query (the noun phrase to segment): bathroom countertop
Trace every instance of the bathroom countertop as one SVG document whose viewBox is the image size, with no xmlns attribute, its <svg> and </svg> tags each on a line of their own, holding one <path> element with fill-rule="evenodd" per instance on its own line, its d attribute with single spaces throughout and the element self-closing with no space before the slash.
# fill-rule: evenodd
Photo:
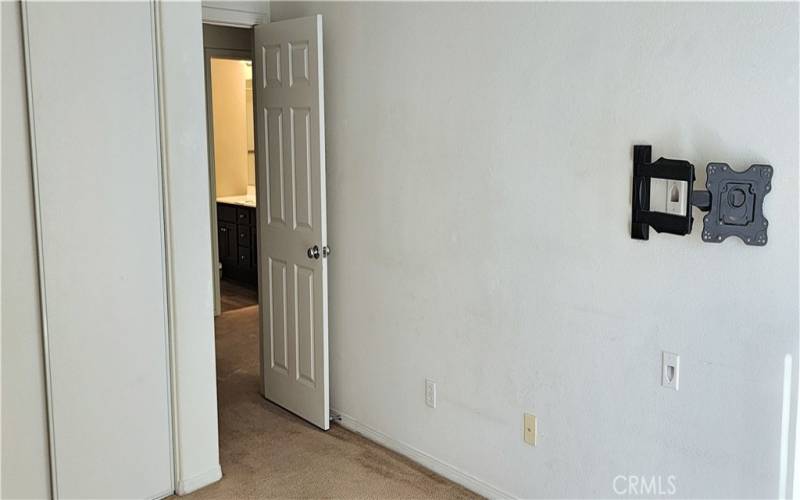
<svg viewBox="0 0 800 500">
<path fill-rule="evenodd" d="M 236 195 L 230 196 L 217 197 L 217 202 L 222 203 L 231 204 L 249 207 L 256 207 L 256 203 L 255 199 L 246 197 L 247 195 Z"/>
</svg>

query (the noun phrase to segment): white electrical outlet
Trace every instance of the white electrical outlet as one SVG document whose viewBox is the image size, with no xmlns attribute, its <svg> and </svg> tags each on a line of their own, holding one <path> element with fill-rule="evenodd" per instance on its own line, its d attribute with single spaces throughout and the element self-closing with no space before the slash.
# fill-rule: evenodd
<svg viewBox="0 0 800 500">
<path fill-rule="evenodd" d="M 526 443 L 532 446 L 536 446 L 538 426 L 537 418 L 535 415 L 526 413 L 524 416 L 524 423 L 523 421 L 524 429 L 523 438 Z"/>
<path fill-rule="evenodd" d="M 425 397 L 426 405 L 432 408 L 436 408 L 437 390 L 436 383 L 430 379 L 426 379 L 425 388 Z"/>
<path fill-rule="evenodd" d="M 662 386 L 678 391 L 679 387 L 679 368 L 680 356 L 677 354 L 664 351 L 662 353 Z"/>
</svg>

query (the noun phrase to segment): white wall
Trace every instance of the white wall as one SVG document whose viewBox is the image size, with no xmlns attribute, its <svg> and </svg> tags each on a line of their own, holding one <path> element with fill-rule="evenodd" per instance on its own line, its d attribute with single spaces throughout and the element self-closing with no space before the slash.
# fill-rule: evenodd
<svg viewBox="0 0 800 500">
<path fill-rule="evenodd" d="M 30 164 L 30 151 L 19 4 L 15 2 L 2 2 L 2 204 L 2 335 L 0 347 L 2 354 L 2 445 L 0 498 L 44 498 L 49 496 L 49 463 L 46 413 L 36 245 Z"/>
<path fill-rule="evenodd" d="M 615 475 L 675 477 L 678 496 L 771 497 L 778 496 L 784 357 L 791 354 L 796 376 L 798 341 L 798 6 L 794 4 L 522 4 L 272 3 L 273 21 L 319 13 L 324 15 L 330 265 L 330 322 L 333 407 L 353 419 L 515 497 L 612 497 Z M 773 164 L 776 173 L 765 211 L 770 222 L 769 245 L 751 248 L 734 239 L 719 245 L 701 243 L 699 211 L 690 237 L 652 234 L 649 242 L 629 238 L 632 145 L 653 143 L 654 155 L 686 159 L 697 165 L 700 190 L 707 161 L 726 161 L 739 170 L 759 161 Z M 659 387 L 661 350 L 681 354 L 681 389 L 675 392 Z M 540 417 L 540 439 L 536 449 L 522 443 L 522 412 L 532 411 Z M 424 378 L 439 382 L 439 408 L 424 406 Z"/>
<path fill-rule="evenodd" d="M 167 210 L 170 250 L 172 255 L 171 284 L 174 299 L 171 304 L 176 373 L 177 407 L 176 412 L 177 430 L 178 493 L 187 493 L 219 479 L 221 475 L 219 463 L 213 311 L 210 211 L 202 31 L 200 4 L 196 2 L 165 2 L 159 4 L 162 27 L 163 92 L 165 100 L 164 117 L 166 156 L 164 168 L 169 179 Z"/>
</svg>

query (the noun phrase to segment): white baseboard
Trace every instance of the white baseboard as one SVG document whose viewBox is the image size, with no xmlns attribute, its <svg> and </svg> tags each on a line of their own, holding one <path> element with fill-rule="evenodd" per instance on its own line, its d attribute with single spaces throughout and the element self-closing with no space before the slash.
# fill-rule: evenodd
<svg viewBox="0 0 800 500">
<path fill-rule="evenodd" d="M 182 496 L 193 492 L 218 481 L 222 478 L 222 471 L 219 464 L 215 468 L 187 479 L 179 481 L 176 490 L 177 495 Z"/>
<path fill-rule="evenodd" d="M 331 409 L 331 413 L 339 417 L 336 421 L 345 428 L 363 436 L 370 440 L 406 457 L 428 469 L 486 498 L 501 498 L 514 499 L 514 496 L 449 464 L 427 454 L 407 444 L 393 438 L 358 421 L 352 417 L 335 409 Z"/>
</svg>

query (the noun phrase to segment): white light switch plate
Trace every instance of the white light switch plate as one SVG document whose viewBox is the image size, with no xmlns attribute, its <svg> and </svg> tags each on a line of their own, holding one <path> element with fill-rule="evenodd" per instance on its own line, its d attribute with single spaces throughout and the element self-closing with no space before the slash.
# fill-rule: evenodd
<svg viewBox="0 0 800 500">
<path fill-rule="evenodd" d="M 536 415 L 526 413 L 524 416 L 524 440 L 528 445 L 536 446 L 537 438 L 537 426 L 538 424 Z"/>
<path fill-rule="evenodd" d="M 425 397 L 426 405 L 432 408 L 436 408 L 436 398 L 437 394 L 436 383 L 430 379 L 426 379 L 425 392 Z"/>
</svg>

